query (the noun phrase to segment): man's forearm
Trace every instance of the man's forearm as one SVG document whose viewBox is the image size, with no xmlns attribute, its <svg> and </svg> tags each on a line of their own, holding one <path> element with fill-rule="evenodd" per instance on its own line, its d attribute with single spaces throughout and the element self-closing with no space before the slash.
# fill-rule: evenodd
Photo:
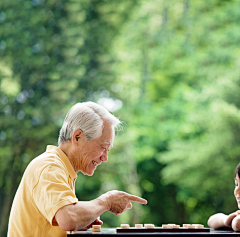
<svg viewBox="0 0 240 237">
<path fill-rule="evenodd" d="M 89 201 L 80 201 L 75 204 L 68 205 L 63 207 L 59 209 L 55 216 L 56 220 L 57 221 L 60 228 L 66 231 L 74 230 L 82 228 L 88 225 L 94 221 L 104 212 L 108 210 L 108 207 L 106 201 L 105 201 L 99 197 L 99 198 Z"/>
</svg>

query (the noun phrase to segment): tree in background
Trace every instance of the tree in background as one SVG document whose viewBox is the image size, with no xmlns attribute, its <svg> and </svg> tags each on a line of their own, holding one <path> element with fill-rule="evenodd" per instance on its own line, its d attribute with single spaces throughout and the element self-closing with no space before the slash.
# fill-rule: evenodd
<svg viewBox="0 0 240 237">
<path fill-rule="evenodd" d="M 6 235 L 9 212 L 13 198 L 27 164 L 35 157 L 43 152 L 48 144 L 57 145 L 58 132 L 67 112 L 74 103 L 91 99 L 96 101 L 101 97 L 101 93 L 107 93 L 111 85 L 116 79 L 112 76 L 111 67 L 112 58 L 109 54 L 109 47 L 119 29 L 119 25 L 123 24 L 136 1 L 119 3 L 116 8 L 116 3 L 109 1 L 95 1 L 87 0 L 79 2 L 75 1 L 41 0 L 33 0 L 31 1 L 4 1 L 0 3 L 0 81 L 1 85 L 0 106 L 0 144 L 1 148 L 0 163 L 0 235 Z M 94 187 L 90 186 L 83 191 L 90 194 Z"/>
<path fill-rule="evenodd" d="M 233 176 L 234 170 L 239 161 L 239 98 L 238 94 L 239 88 L 239 15 L 240 1 L 208 1 L 208 5 L 201 1 L 160 1 L 142 1 L 138 8 L 133 12 L 131 20 L 124 28 L 116 41 L 115 52 L 118 63 L 116 67 L 119 72 L 120 81 L 124 87 L 124 91 L 129 88 L 127 93 L 120 95 L 127 107 L 123 108 L 129 112 L 125 115 L 129 124 L 127 144 L 132 144 L 132 155 L 136 161 L 140 185 L 144 195 L 151 204 L 147 206 L 150 210 L 146 214 L 144 220 L 159 224 L 177 222 L 206 223 L 209 216 L 216 212 L 233 212 L 237 207 L 232 193 L 234 187 Z"/>
<path fill-rule="evenodd" d="M 57 145 L 58 132 L 67 111 L 75 103 L 79 101 L 92 100 L 105 106 L 123 121 L 123 131 L 117 135 L 107 163 L 97 169 L 94 176 L 90 178 L 79 174 L 76 185 L 76 192 L 79 199 L 88 200 L 112 189 L 118 189 L 142 196 L 148 200 L 148 205 L 144 206 L 133 204 L 133 209 L 119 216 L 114 217 L 109 213 L 104 213 L 101 218 L 106 226 L 113 227 L 125 222 L 132 224 L 151 222 L 157 225 L 165 223 L 206 223 L 209 216 L 216 212 L 230 212 L 236 210 L 236 204 L 232 193 L 234 169 L 239 161 L 239 36 L 239 15 L 240 1 L 211 0 L 207 2 L 186 0 L 128 1 L 115 1 L 85 0 L 81 1 L 33 0 L 0 3 L 0 80 L 1 84 L 0 107 L 0 144 L 1 148 L 0 165 L 0 201 L 1 235 L 6 233 L 8 216 L 13 197 L 26 165 L 44 150 L 47 144 Z"/>
</svg>

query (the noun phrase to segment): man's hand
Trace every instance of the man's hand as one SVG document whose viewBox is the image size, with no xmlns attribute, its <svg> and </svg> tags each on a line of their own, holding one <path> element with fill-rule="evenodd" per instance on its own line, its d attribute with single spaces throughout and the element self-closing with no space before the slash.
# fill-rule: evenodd
<svg viewBox="0 0 240 237">
<path fill-rule="evenodd" d="M 137 202 L 143 204 L 147 204 L 147 200 L 144 199 L 137 196 L 131 195 L 125 192 L 114 190 L 112 191 L 110 191 L 100 196 L 99 199 L 101 199 L 106 202 L 108 209 L 108 210 L 114 214 L 118 215 L 122 213 L 127 211 L 127 209 L 131 209 L 132 207 L 131 201 L 132 202 Z"/>
</svg>

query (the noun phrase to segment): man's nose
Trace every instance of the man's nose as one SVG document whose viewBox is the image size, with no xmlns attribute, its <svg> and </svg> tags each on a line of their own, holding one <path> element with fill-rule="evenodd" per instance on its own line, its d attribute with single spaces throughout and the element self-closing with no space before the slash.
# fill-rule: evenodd
<svg viewBox="0 0 240 237">
<path fill-rule="evenodd" d="M 107 162 L 108 160 L 108 151 L 106 151 L 108 150 L 104 151 L 102 157 L 101 155 L 101 159 L 103 162 Z"/>
</svg>

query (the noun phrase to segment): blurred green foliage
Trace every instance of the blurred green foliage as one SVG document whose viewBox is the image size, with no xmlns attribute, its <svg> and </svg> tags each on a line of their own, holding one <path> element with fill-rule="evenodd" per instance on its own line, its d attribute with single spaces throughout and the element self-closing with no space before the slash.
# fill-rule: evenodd
<svg viewBox="0 0 240 237">
<path fill-rule="evenodd" d="M 0 2 L 0 172 L 0 236 L 6 235 L 9 212 L 13 198 L 27 164 L 35 157 L 44 151 L 48 144 L 57 145 L 58 132 L 68 110 L 74 103 L 89 100 L 97 102 L 105 106 L 124 122 L 122 131 L 118 132 L 107 163 L 99 167 L 91 178 L 78 173 L 76 193 L 80 200 L 92 200 L 104 192 L 114 189 L 122 190 L 148 199 L 148 205 L 143 206 L 134 202 L 132 209 L 121 215 L 115 216 L 108 212 L 101 216 L 105 227 L 114 227 L 124 223 L 152 223 L 159 225 L 166 223 L 206 223 L 209 216 L 217 212 L 229 213 L 238 209 L 233 194 L 234 185 L 233 178 L 234 170 L 240 159 L 240 66 L 240 0 L 211 0 L 207 1 L 195 0 L 158 0 L 154 1 L 138 0 L 134 1 L 86 0 L 79 1 L 67 0 L 37 0 L 25 1 L 18 0 Z"/>
</svg>

